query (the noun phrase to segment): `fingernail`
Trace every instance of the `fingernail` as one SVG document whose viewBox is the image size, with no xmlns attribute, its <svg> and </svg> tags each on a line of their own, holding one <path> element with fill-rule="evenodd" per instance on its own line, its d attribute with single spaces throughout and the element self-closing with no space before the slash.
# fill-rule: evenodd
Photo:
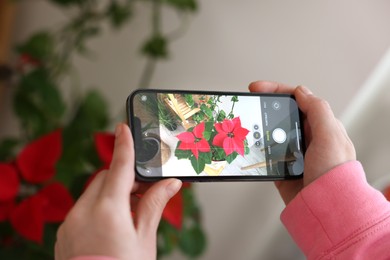
<svg viewBox="0 0 390 260">
<path fill-rule="evenodd" d="M 304 86 L 301 85 L 297 87 L 299 88 L 299 89 L 303 94 L 308 95 L 312 95 L 313 94 L 309 89 Z"/>
<path fill-rule="evenodd" d="M 119 137 L 122 131 L 121 123 L 120 125 L 119 123 L 116 127 L 115 133 L 115 137 Z"/>
<path fill-rule="evenodd" d="M 169 197 L 173 197 L 178 191 L 181 187 L 182 186 L 182 182 L 181 181 L 177 179 L 173 179 L 168 185 L 166 188 L 167 193 Z"/>
</svg>

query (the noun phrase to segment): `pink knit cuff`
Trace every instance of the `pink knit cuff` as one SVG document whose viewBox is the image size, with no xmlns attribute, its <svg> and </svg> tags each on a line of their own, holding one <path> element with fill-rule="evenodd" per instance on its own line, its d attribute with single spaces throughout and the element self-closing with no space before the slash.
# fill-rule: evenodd
<svg viewBox="0 0 390 260">
<path fill-rule="evenodd" d="M 378 222 L 385 214 L 389 214 L 389 205 L 387 201 L 381 193 L 373 188 L 367 183 L 364 171 L 360 163 L 356 161 L 351 161 L 336 167 L 303 189 L 287 206 L 281 215 L 281 220 L 291 235 L 308 258 L 318 257 L 318 252 L 324 252 L 340 244 L 346 239 L 352 237 L 371 225 Z"/>
</svg>

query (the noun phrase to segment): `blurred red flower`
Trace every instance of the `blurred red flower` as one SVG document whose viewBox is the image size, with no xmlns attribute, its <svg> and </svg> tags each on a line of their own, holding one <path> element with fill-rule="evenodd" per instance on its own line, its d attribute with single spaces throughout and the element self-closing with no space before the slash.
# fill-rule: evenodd
<svg viewBox="0 0 390 260">
<path fill-rule="evenodd" d="M 26 145 L 19 154 L 14 164 L 0 163 L 0 221 L 5 221 L 9 220 L 12 226 L 22 237 L 38 243 L 42 243 L 44 227 L 45 222 L 59 222 L 63 221 L 67 213 L 72 207 L 74 202 L 72 197 L 66 188 L 61 183 L 52 181 L 56 172 L 55 166 L 61 155 L 62 151 L 62 145 L 61 130 L 57 130 L 42 137 Z M 29 194 L 24 195 L 22 189 L 27 187 L 30 188 Z"/>
</svg>

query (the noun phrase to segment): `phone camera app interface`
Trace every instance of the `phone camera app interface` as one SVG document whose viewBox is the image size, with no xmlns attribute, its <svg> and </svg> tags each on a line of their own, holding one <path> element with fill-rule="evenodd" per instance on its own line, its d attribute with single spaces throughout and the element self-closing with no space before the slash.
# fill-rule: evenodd
<svg viewBox="0 0 390 260">
<path fill-rule="evenodd" d="M 277 97 L 266 96 L 262 97 L 261 96 L 263 120 L 263 129 L 266 137 L 264 146 L 265 154 L 268 163 L 267 166 L 268 174 L 275 175 L 287 174 L 292 176 L 302 174 L 304 166 L 303 159 L 302 142 L 299 116 L 299 112 L 295 100 L 289 97 Z"/>
<path fill-rule="evenodd" d="M 295 100 L 289 96 L 281 95 L 264 96 L 242 95 L 190 94 L 186 92 L 166 93 L 146 92 L 135 94 L 133 102 L 134 118 L 133 123 L 137 169 L 140 174 L 146 176 L 199 177 L 222 176 L 295 176 L 303 173 L 303 155 L 299 113 Z"/>
</svg>

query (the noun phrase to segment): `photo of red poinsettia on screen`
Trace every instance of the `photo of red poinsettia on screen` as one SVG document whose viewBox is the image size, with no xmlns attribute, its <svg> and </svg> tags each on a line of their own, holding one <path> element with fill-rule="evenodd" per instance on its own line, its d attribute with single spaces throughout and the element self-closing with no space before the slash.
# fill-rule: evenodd
<svg viewBox="0 0 390 260">
<path fill-rule="evenodd" d="M 189 128 L 185 131 L 175 136 L 179 139 L 175 151 L 175 156 L 179 159 L 189 159 L 194 170 L 198 174 L 204 171 L 210 175 L 216 175 L 220 173 L 220 170 L 210 168 L 212 163 L 220 164 L 223 163 L 232 163 L 238 155 L 244 156 L 249 153 L 248 144 L 246 138 L 250 130 L 242 127 L 240 117 L 234 117 L 233 111 L 234 105 L 238 100 L 236 96 L 231 97 L 232 105 L 232 109 L 228 114 L 223 110 L 218 111 L 217 113 L 211 114 L 213 116 L 199 118 L 198 122 L 195 121 L 195 126 Z M 206 97 L 213 102 L 207 102 L 211 106 L 205 108 L 214 110 L 216 106 L 214 100 L 219 100 L 219 97 Z M 217 166 L 222 170 L 223 167 Z"/>
</svg>

